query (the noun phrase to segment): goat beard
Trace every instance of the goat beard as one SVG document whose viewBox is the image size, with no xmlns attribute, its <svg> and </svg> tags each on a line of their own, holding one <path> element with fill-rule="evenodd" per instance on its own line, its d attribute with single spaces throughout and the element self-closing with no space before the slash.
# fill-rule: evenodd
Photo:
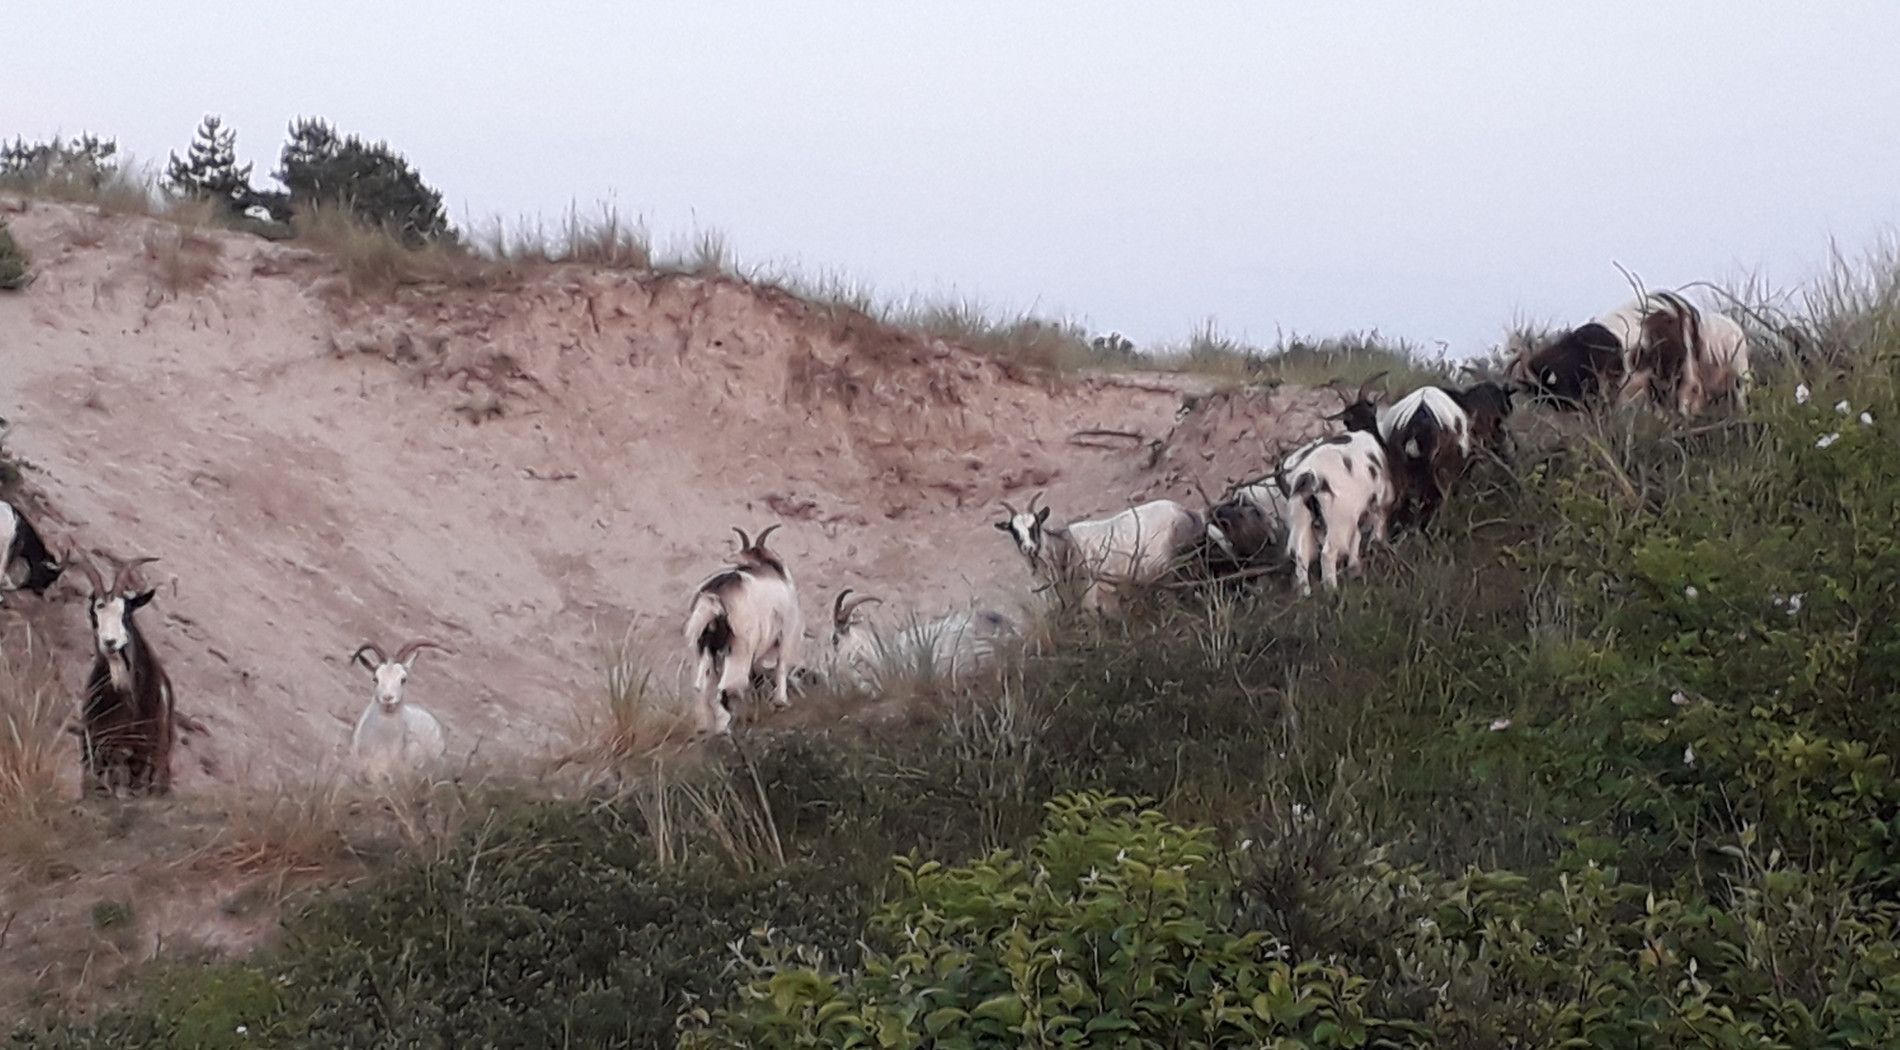
<svg viewBox="0 0 1900 1050">
<path fill-rule="evenodd" d="M 107 667 L 111 684 L 116 691 L 123 692 L 129 691 L 131 678 L 128 656 L 122 650 L 106 657 Z"/>
</svg>

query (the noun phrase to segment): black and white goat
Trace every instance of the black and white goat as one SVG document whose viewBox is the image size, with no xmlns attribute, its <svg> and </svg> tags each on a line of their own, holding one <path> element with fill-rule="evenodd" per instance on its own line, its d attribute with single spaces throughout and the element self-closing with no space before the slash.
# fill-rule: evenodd
<svg viewBox="0 0 1900 1050">
<path fill-rule="evenodd" d="M 171 788 L 171 757 L 178 731 L 171 683 L 133 616 L 154 598 L 153 589 L 126 589 L 126 573 L 156 558 L 140 558 L 121 566 L 109 589 L 88 561 L 78 563 L 91 585 L 88 611 L 96 650 L 82 703 L 81 738 L 82 758 L 87 794 L 112 794 L 122 790 L 132 794 L 166 795 Z"/>
<path fill-rule="evenodd" d="M 1153 583 L 1178 567 L 1184 555 L 1206 540 L 1202 515 L 1165 498 L 1132 507 L 1104 519 L 1073 522 L 1059 526 L 1048 525 L 1049 507 L 1038 508 L 1039 492 L 1024 512 L 1003 501 L 1009 516 L 993 525 L 1011 538 L 1037 578 L 1061 592 L 1079 586 L 1081 608 L 1107 613 L 1119 608 L 1121 587 Z"/>
<path fill-rule="evenodd" d="M 40 535 L 28 519 L 9 503 L 0 500 L 0 601 L 7 590 L 27 590 L 40 597 L 57 581 L 64 568 L 49 551 Z"/>
<path fill-rule="evenodd" d="M 374 643 L 365 643 L 352 654 L 351 661 L 371 673 L 374 683 L 372 698 L 353 728 L 351 740 L 351 759 L 359 774 L 371 779 L 391 780 L 407 773 L 421 771 L 440 761 L 446 753 L 446 740 L 441 724 L 429 711 L 405 700 L 405 682 L 421 650 L 430 648 L 450 655 L 454 651 L 434 641 L 419 639 L 405 644 L 390 658 Z"/>
<path fill-rule="evenodd" d="M 787 683 L 800 654 L 803 628 L 795 582 L 782 560 L 765 546 L 768 536 L 780 526 L 771 524 L 754 540 L 735 527 L 742 546 L 730 566 L 710 576 L 695 591 L 683 632 L 696 664 L 694 682 L 703 727 L 714 733 L 728 733 L 732 719 L 730 702 L 747 691 L 755 674 L 770 669 L 774 678 L 773 707 L 780 709 L 790 706 Z"/>
<path fill-rule="evenodd" d="M 1479 447 L 1503 456 L 1509 440 L 1505 425 L 1513 406 L 1508 388 L 1486 380 L 1462 389 L 1434 386 L 1419 387 L 1388 406 L 1380 407 L 1367 393 L 1376 376 L 1332 418 L 1343 421 L 1349 430 L 1374 432 L 1384 448 L 1397 490 L 1392 523 L 1426 529 Z"/>
<path fill-rule="evenodd" d="M 834 669 L 841 677 L 860 688 L 876 688 L 885 676 L 910 672 L 927 674 L 953 683 L 993 659 L 999 646 L 1019 633 L 1010 617 L 990 610 L 958 611 L 893 632 L 880 631 L 857 615 L 859 610 L 882 599 L 863 595 L 853 597 L 849 587 L 838 594 L 833 603 L 832 657 Z"/>
<path fill-rule="evenodd" d="M 1398 495 L 1385 446 L 1378 437 L 1377 414 L 1368 390 L 1380 378 L 1376 376 L 1361 386 L 1358 396 L 1334 417 L 1347 422 L 1347 433 L 1314 440 L 1283 458 L 1274 479 L 1289 503 L 1287 544 L 1301 595 L 1311 594 L 1311 566 L 1317 554 L 1323 584 L 1330 589 L 1336 588 L 1341 567 L 1357 570 L 1361 562 L 1362 530 L 1378 541 L 1386 539 L 1388 520 Z"/>
<path fill-rule="evenodd" d="M 1592 322 L 1567 331 L 1538 349 L 1521 342 L 1513 347 L 1506 375 L 1519 389 L 1526 391 L 1539 403 L 1566 409 L 1591 407 L 1617 395 L 1623 387 L 1626 370 L 1622 343 L 1617 334 L 1601 324 Z"/>
</svg>

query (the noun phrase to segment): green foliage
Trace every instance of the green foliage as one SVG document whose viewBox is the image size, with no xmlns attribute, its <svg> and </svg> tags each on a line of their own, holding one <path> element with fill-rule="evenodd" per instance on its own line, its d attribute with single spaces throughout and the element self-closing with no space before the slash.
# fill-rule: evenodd
<svg viewBox="0 0 1900 1050">
<path fill-rule="evenodd" d="M 1173 1045 L 1354 1047 L 1405 1032 L 1365 1015 L 1366 982 L 1321 961 L 1290 964 L 1262 932 L 1234 930 L 1232 896 L 1209 831 L 1184 829 L 1126 799 L 1083 794 L 1054 799 L 1044 831 L 1023 860 L 1005 851 L 958 869 L 912 856 L 898 861 L 899 893 L 870 923 L 870 948 L 860 970 L 846 975 L 803 961 L 767 935 L 749 962 L 751 975 L 735 1007 L 681 1042 L 693 1047 L 928 1046 L 944 1047 Z"/>
<path fill-rule="evenodd" d="M 250 185 L 251 164 L 237 164 L 235 146 L 236 130 L 223 128 L 220 117 L 208 114 L 203 119 L 185 157 L 171 154 L 164 179 L 165 188 L 180 196 L 208 200 L 216 203 L 225 215 L 233 215 L 245 207 L 253 192 Z"/>
<path fill-rule="evenodd" d="M 293 121 L 275 176 L 287 187 L 291 206 L 340 205 L 369 226 L 384 228 L 411 245 L 449 237 L 451 233 L 440 193 L 423 181 L 406 159 L 383 142 L 369 142 L 354 135 L 340 136 L 329 122 L 313 118 Z"/>
<path fill-rule="evenodd" d="M 0 222 L 0 290 L 17 290 L 26 286 L 31 281 L 30 270 L 30 257 L 12 236 L 5 223 Z"/>
<path fill-rule="evenodd" d="M 118 148 L 115 141 L 83 133 L 75 139 L 67 140 L 57 136 L 47 142 L 30 142 L 18 137 L 12 143 L 0 144 L 0 186 L 35 188 L 51 184 L 70 185 L 95 191 L 104 187 L 119 172 Z"/>
</svg>

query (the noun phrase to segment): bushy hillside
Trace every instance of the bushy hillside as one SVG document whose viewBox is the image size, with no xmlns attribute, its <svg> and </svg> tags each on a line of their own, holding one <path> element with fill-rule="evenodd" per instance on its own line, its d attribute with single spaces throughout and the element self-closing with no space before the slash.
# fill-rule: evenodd
<svg viewBox="0 0 1900 1050">
<path fill-rule="evenodd" d="M 410 859 L 293 917 L 283 946 L 241 964 L 166 966 L 137 1007 L 81 1030 L 50 1023 L 15 1034 L 17 1046 L 113 1046 L 936 1046 L 1890 1047 L 1900 1043 L 1900 784 L 1890 763 L 1900 716 L 1900 473 L 1896 278 L 1889 271 L 1835 283 L 1811 310 L 1802 357 L 1764 363 L 1746 416 L 1685 424 L 1645 417 L 1525 422 L 1515 460 L 1471 478 L 1433 541 L 1405 540 L 1335 600 L 1291 601 L 1280 591 L 1160 595 L 1124 623 L 1055 625 L 1052 644 L 990 681 L 942 698 L 952 715 L 867 740 L 807 732 L 751 734 L 690 764 L 628 770 L 621 788 L 581 801 L 507 801 L 442 854 Z"/>
</svg>

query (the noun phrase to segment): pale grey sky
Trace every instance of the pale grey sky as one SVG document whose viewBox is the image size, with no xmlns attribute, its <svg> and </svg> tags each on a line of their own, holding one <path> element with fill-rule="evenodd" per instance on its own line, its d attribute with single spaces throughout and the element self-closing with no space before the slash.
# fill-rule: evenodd
<svg viewBox="0 0 1900 1050">
<path fill-rule="evenodd" d="M 1810 274 L 1836 237 L 1849 250 L 1871 244 L 1900 220 L 1900 5 L 1891 0 L 1671 2 L 932 3 L 844 2 L 528 3 L 336 0 L 320 4 L 40 2 L 10 4 L 0 133 L 106 132 L 146 159 L 183 147 L 203 112 L 221 112 L 261 172 L 270 169 L 291 117 L 320 114 L 345 130 L 391 141 L 447 196 L 455 218 L 546 214 L 608 198 L 668 239 L 702 226 L 725 231 L 743 260 L 842 273 L 887 295 L 959 293 L 998 308 L 1034 308 L 1149 341 L 1180 337 L 1205 317 L 1250 340 L 1367 329 L 1469 352 L 1491 342 L 1512 315 L 1580 321 L 1628 294 L 1613 259 L 1658 285 L 1758 271 L 1783 284 Z"/>
</svg>

